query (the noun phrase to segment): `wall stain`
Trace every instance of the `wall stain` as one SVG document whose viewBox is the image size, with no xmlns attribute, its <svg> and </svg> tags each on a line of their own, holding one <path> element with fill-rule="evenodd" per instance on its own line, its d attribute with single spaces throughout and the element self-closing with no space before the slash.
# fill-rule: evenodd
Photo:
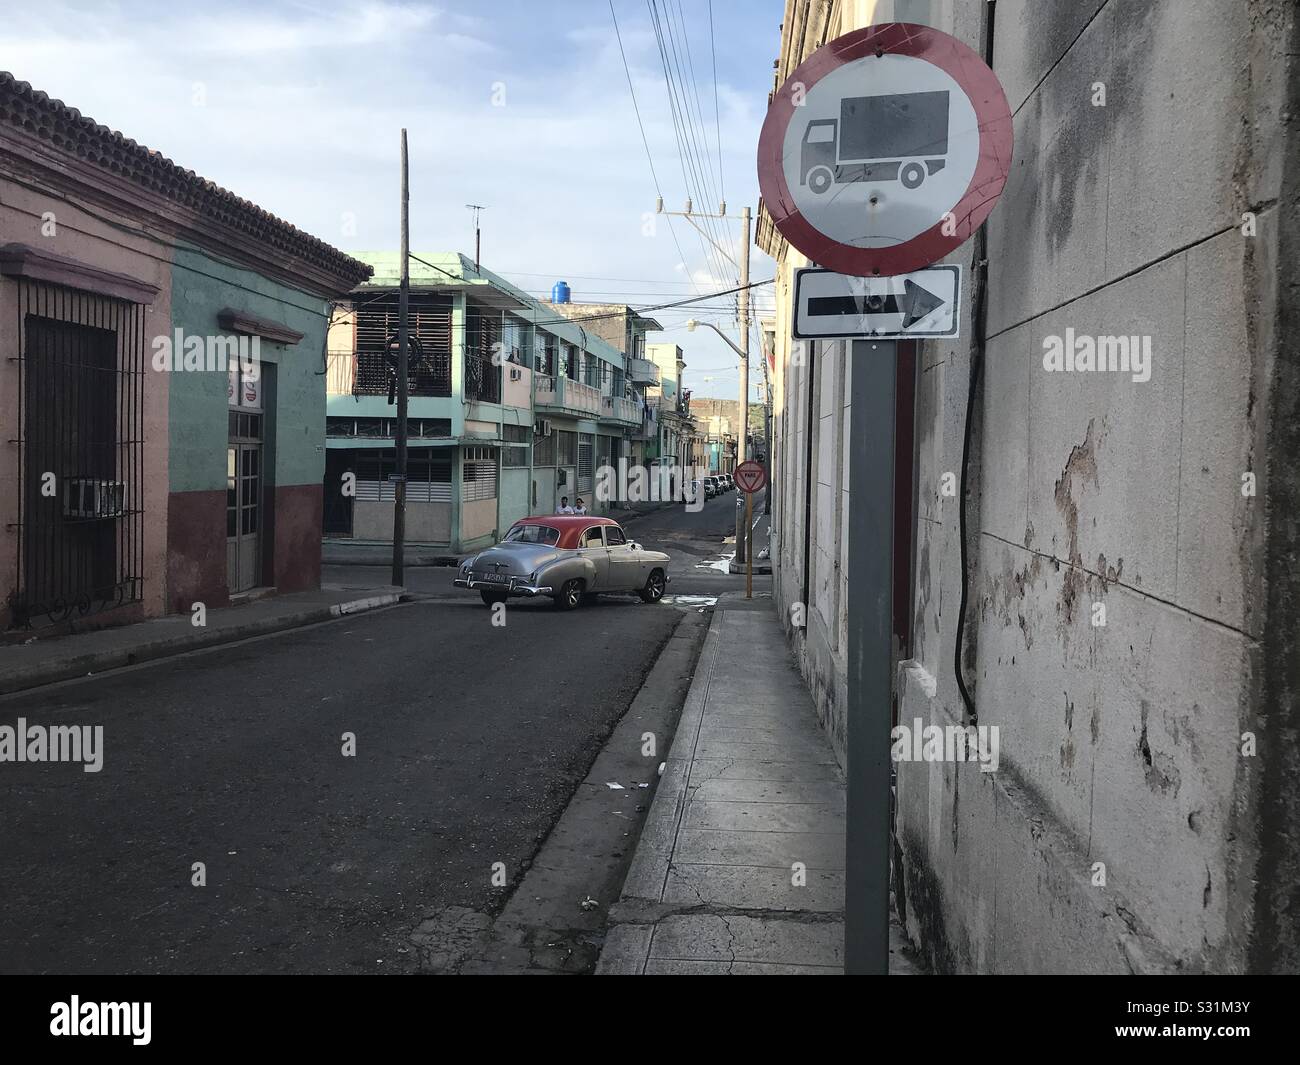
<svg viewBox="0 0 1300 1065">
<path fill-rule="evenodd" d="M 1153 793 L 1177 795 L 1181 784 L 1180 772 L 1167 755 L 1152 751 L 1148 739 L 1149 702 L 1141 700 L 1141 730 L 1138 746 L 1139 753 L 1142 758 L 1146 783 Z"/>
<path fill-rule="evenodd" d="M 1010 551 L 1003 549 L 1001 572 L 984 571 L 984 591 L 981 597 L 980 618 L 986 621 L 990 612 L 1007 627 L 1016 626 L 1020 629 L 1027 650 L 1033 646 L 1033 626 L 1020 605 L 1026 600 L 1027 591 L 1035 584 L 1041 575 L 1044 563 L 1042 556 L 1035 554 L 1023 567 L 1015 567 Z"/>
<path fill-rule="evenodd" d="M 1099 488 L 1096 453 L 1101 437 L 1095 437 L 1095 419 L 1089 419 L 1084 441 L 1073 447 L 1054 489 L 1055 503 L 1065 523 L 1067 538 L 1067 561 L 1069 565 L 1063 580 L 1060 607 L 1064 614 L 1064 625 L 1061 629 L 1063 638 L 1073 620 L 1079 594 L 1085 582 L 1079 543 L 1079 508 L 1076 496 L 1089 481 L 1094 487 Z"/>
<path fill-rule="evenodd" d="M 1065 722 L 1067 730 L 1070 733 L 1060 747 L 1060 764 L 1067 772 L 1073 769 L 1076 751 L 1072 733 L 1075 704 L 1070 700 L 1068 692 L 1063 693 L 1065 701 Z"/>
</svg>

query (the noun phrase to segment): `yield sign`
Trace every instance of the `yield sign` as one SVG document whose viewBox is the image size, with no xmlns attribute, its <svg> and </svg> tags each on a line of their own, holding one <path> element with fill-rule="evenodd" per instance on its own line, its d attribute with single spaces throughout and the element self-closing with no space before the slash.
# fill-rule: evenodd
<svg viewBox="0 0 1300 1065">
<path fill-rule="evenodd" d="M 737 466 L 733 473 L 733 478 L 738 488 L 743 492 L 750 494 L 760 491 L 766 485 L 766 472 L 760 464 L 752 460 L 747 460 Z"/>
<path fill-rule="evenodd" d="M 935 29 L 906 23 L 890 23 L 853 31 L 818 49 L 796 69 L 773 97 L 760 137 L 757 168 L 763 201 L 778 230 L 794 247 L 818 265 L 850 275 L 881 276 L 908 273 L 935 262 L 965 242 L 993 209 L 1006 181 L 1012 159 L 1012 121 L 1006 97 L 995 75 L 967 45 Z"/>
<path fill-rule="evenodd" d="M 884 277 L 862 277 L 812 269 L 795 271 L 793 338 L 810 339 L 837 337 L 867 337 L 890 339 L 958 336 L 961 269 L 958 265 L 941 265 L 903 275 Z"/>
</svg>

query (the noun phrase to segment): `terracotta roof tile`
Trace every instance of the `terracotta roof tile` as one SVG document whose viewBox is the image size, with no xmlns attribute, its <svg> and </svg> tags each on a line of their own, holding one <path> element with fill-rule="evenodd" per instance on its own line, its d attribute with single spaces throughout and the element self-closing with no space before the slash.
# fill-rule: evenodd
<svg viewBox="0 0 1300 1065">
<path fill-rule="evenodd" d="M 153 191 L 182 206 L 190 208 L 207 219 L 256 237 L 279 251 L 299 258 L 348 280 L 350 287 L 368 279 L 372 268 L 228 190 L 173 162 L 161 153 L 87 117 L 76 109 L 4 71 L 0 71 L 0 125 L 13 125 L 61 150 Z"/>
</svg>

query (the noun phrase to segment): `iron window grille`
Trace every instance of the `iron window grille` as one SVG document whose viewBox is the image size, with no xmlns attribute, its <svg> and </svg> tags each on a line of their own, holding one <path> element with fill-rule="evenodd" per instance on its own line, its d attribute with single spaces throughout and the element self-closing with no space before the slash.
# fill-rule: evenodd
<svg viewBox="0 0 1300 1065">
<path fill-rule="evenodd" d="M 469 304 L 466 311 L 465 378 L 464 390 L 466 398 L 485 402 L 500 403 L 502 391 L 501 367 L 492 360 L 498 350 L 501 326 L 500 317 Z"/>
<path fill-rule="evenodd" d="M 462 464 L 462 501 L 469 501 L 495 499 L 497 494 L 497 472 L 496 449 L 487 447 L 465 448 Z"/>
<path fill-rule="evenodd" d="M 417 452 L 408 452 L 407 466 L 406 503 L 450 503 L 452 499 L 452 464 L 450 454 L 423 455 Z M 363 454 L 356 459 L 356 502 L 391 502 L 394 498 L 395 483 L 388 479 L 396 470 L 396 450 L 387 450 L 382 452 Z"/>
<path fill-rule="evenodd" d="M 577 480 L 577 489 L 579 493 L 585 493 L 589 496 L 593 491 L 594 465 L 594 440 L 592 434 L 580 434 L 578 445 Z"/>
<path fill-rule="evenodd" d="M 14 626 L 27 627 L 38 621 L 57 623 L 143 599 L 143 466 L 144 306 L 132 301 L 90 293 L 22 277 L 17 280 L 17 362 L 18 375 L 16 573 L 8 601 Z"/>
<path fill-rule="evenodd" d="M 396 419 L 386 418 L 364 418 L 348 416 L 329 416 L 326 420 L 326 437 L 336 438 L 394 439 L 396 434 Z M 429 418 L 410 418 L 408 422 L 408 437 L 415 439 L 446 439 L 451 437 L 451 419 Z"/>
<path fill-rule="evenodd" d="M 420 345 L 424 358 L 416 359 L 414 344 L 408 348 L 408 389 L 411 396 L 447 397 L 451 395 L 452 310 L 450 298 L 436 294 L 412 292 L 408 298 L 408 332 Z M 356 369 L 353 386 L 353 395 L 388 395 L 390 386 L 389 341 L 399 330 L 399 293 L 394 291 L 362 304 L 356 310 Z"/>
</svg>

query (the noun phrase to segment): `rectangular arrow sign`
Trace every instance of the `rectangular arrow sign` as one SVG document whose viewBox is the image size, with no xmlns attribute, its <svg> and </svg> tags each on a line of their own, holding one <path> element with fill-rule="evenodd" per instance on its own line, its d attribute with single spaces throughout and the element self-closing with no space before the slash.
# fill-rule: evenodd
<svg viewBox="0 0 1300 1065">
<path fill-rule="evenodd" d="M 961 266 L 943 264 L 900 276 L 858 277 L 820 269 L 804 269 L 796 271 L 794 339 L 845 338 L 901 339 L 935 337 L 956 338 L 959 334 L 960 316 Z"/>
</svg>

